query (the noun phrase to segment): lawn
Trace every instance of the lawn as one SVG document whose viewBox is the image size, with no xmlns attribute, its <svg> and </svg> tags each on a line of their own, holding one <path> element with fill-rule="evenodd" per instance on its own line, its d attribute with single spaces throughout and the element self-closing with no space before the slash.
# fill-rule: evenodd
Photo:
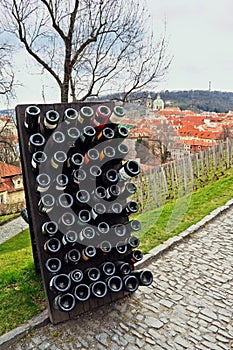
<svg viewBox="0 0 233 350">
<path fill-rule="evenodd" d="M 16 214 L 12 214 L 0 216 L 0 225 L 4 224 L 9 221 L 15 218 L 21 214 L 17 213 Z"/>
<path fill-rule="evenodd" d="M 0 246 L 0 335 L 25 322 L 46 307 L 44 294 L 41 279 L 35 274 L 34 270 L 30 239 L 29 230 L 25 230 Z M 183 198 L 173 201 L 169 201 L 161 208 L 140 214 L 137 218 L 142 224 L 142 229 L 138 235 L 141 241 L 140 249 L 145 253 L 170 237 L 176 235 L 197 222 L 216 208 L 223 205 L 233 197 L 233 175 L 229 175 Z"/>
<path fill-rule="evenodd" d="M 167 202 L 162 208 L 152 210 L 152 211 L 140 214 L 137 218 L 142 224 L 142 229 L 137 236 L 140 238 L 141 242 L 140 248 L 145 253 L 169 238 L 178 234 L 199 221 L 215 209 L 225 204 L 229 200 L 233 198 L 233 175 L 230 175 L 215 182 L 188 195 L 177 200 Z"/>
<path fill-rule="evenodd" d="M 0 246 L 0 329 L 0 335 L 23 323 L 45 308 L 44 294 L 42 286 L 41 279 L 35 274 L 30 239 L 29 230 L 25 230 L 16 236 L 10 239 Z"/>
</svg>

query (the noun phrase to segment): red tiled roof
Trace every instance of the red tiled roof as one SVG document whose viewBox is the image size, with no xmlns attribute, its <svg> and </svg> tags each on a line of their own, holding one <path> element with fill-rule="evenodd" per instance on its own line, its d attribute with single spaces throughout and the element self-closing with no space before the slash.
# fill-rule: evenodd
<svg viewBox="0 0 233 350">
<path fill-rule="evenodd" d="M 21 168 L 17 167 L 13 165 L 8 164 L 0 161 L 0 178 L 11 177 L 17 175 L 21 175 L 22 173 L 22 172 Z"/>
</svg>

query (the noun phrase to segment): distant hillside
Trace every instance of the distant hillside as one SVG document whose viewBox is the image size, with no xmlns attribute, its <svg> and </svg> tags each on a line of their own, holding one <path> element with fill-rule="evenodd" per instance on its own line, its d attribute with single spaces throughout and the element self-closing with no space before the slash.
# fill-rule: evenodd
<svg viewBox="0 0 233 350">
<path fill-rule="evenodd" d="M 160 96 L 165 102 L 166 106 L 179 106 L 182 110 L 187 109 L 191 109 L 198 112 L 201 111 L 211 111 L 215 112 L 220 113 L 228 112 L 229 110 L 233 110 L 233 92 L 208 91 L 204 90 L 194 90 L 192 91 L 167 91 L 161 92 Z"/>
<path fill-rule="evenodd" d="M 220 113 L 228 112 L 229 110 L 233 110 L 233 92 L 210 91 L 202 90 L 195 90 L 191 91 L 165 91 L 160 94 L 161 98 L 165 101 L 166 105 L 170 104 L 174 106 L 178 106 L 182 109 L 190 109 L 198 111 L 196 112 L 203 111 L 208 111 Z"/>
<path fill-rule="evenodd" d="M 160 97 L 165 101 L 165 107 L 174 106 L 179 106 L 182 110 L 189 109 L 193 110 L 197 112 L 208 111 L 220 113 L 228 112 L 229 110 L 233 110 L 233 92 L 224 92 L 216 91 L 200 90 L 178 91 L 170 91 L 166 90 L 161 92 Z M 130 96 L 130 100 L 140 100 L 140 105 L 145 106 L 147 96 L 150 93 L 153 100 L 156 98 L 157 94 L 156 92 L 145 91 L 140 93 L 134 94 Z M 116 94 L 112 95 L 107 95 L 103 98 L 107 99 L 120 98 L 121 94 Z"/>
</svg>

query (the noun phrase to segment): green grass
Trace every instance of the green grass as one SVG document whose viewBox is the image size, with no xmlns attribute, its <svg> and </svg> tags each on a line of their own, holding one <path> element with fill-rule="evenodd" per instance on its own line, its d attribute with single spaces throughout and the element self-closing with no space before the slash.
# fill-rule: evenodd
<svg viewBox="0 0 233 350">
<path fill-rule="evenodd" d="M 229 200 L 233 197 L 233 175 L 224 178 L 194 192 L 180 199 L 167 202 L 162 208 L 151 210 L 153 211 L 142 213 L 136 218 L 141 221 L 143 228 L 137 236 L 141 239 L 140 249 L 145 253 L 149 251 L 149 250 L 170 238 L 178 234 L 199 221 L 213 210 L 220 206 L 224 205 Z"/>
<path fill-rule="evenodd" d="M 44 294 L 40 277 L 36 276 L 34 270 L 29 231 L 25 230 L 0 246 L 0 335 L 27 321 L 46 307 Z M 233 175 L 229 175 L 228 177 L 222 178 L 218 181 L 207 186 L 183 198 L 168 202 L 162 208 L 143 213 L 137 217 L 141 222 L 143 228 L 138 235 L 141 241 L 140 249 L 145 253 L 151 249 L 169 238 L 181 232 L 207 215 L 216 208 L 224 204 L 233 197 Z"/>
<path fill-rule="evenodd" d="M 34 268 L 29 234 L 29 230 L 25 230 L 16 236 L 10 239 L 0 246 L 0 317 L 0 335 L 23 323 L 39 312 L 45 307 L 44 296 L 41 280 L 34 272 Z"/>
<path fill-rule="evenodd" d="M 0 217 L 0 225 L 1 225 L 7 222 L 20 215 L 19 213 L 15 213 L 17 214 L 12 214 L 1 216 Z"/>
</svg>

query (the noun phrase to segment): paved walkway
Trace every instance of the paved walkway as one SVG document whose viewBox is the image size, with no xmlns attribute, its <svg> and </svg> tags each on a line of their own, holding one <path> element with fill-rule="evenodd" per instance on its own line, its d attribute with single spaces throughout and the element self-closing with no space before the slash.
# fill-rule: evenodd
<svg viewBox="0 0 233 350">
<path fill-rule="evenodd" d="M 8 347 L 9 349 L 20 350 L 76 350 L 94 349 L 99 350 L 149 350 L 153 349 L 180 350 L 184 349 L 217 350 L 226 350 L 233 349 L 233 230 L 232 226 L 233 218 L 233 209 L 229 209 L 209 224 L 164 253 L 156 260 L 150 263 L 148 267 L 153 270 L 154 282 L 150 287 L 142 287 L 130 297 L 94 311 L 85 314 L 77 319 L 55 326 L 49 324 L 41 328 L 33 330 L 14 345 Z"/>
<path fill-rule="evenodd" d="M 0 244 L 7 240 L 13 236 L 27 228 L 28 228 L 28 225 L 21 216 L 11 221 L 4 225 L 0 226 Z"/>
</svg>

